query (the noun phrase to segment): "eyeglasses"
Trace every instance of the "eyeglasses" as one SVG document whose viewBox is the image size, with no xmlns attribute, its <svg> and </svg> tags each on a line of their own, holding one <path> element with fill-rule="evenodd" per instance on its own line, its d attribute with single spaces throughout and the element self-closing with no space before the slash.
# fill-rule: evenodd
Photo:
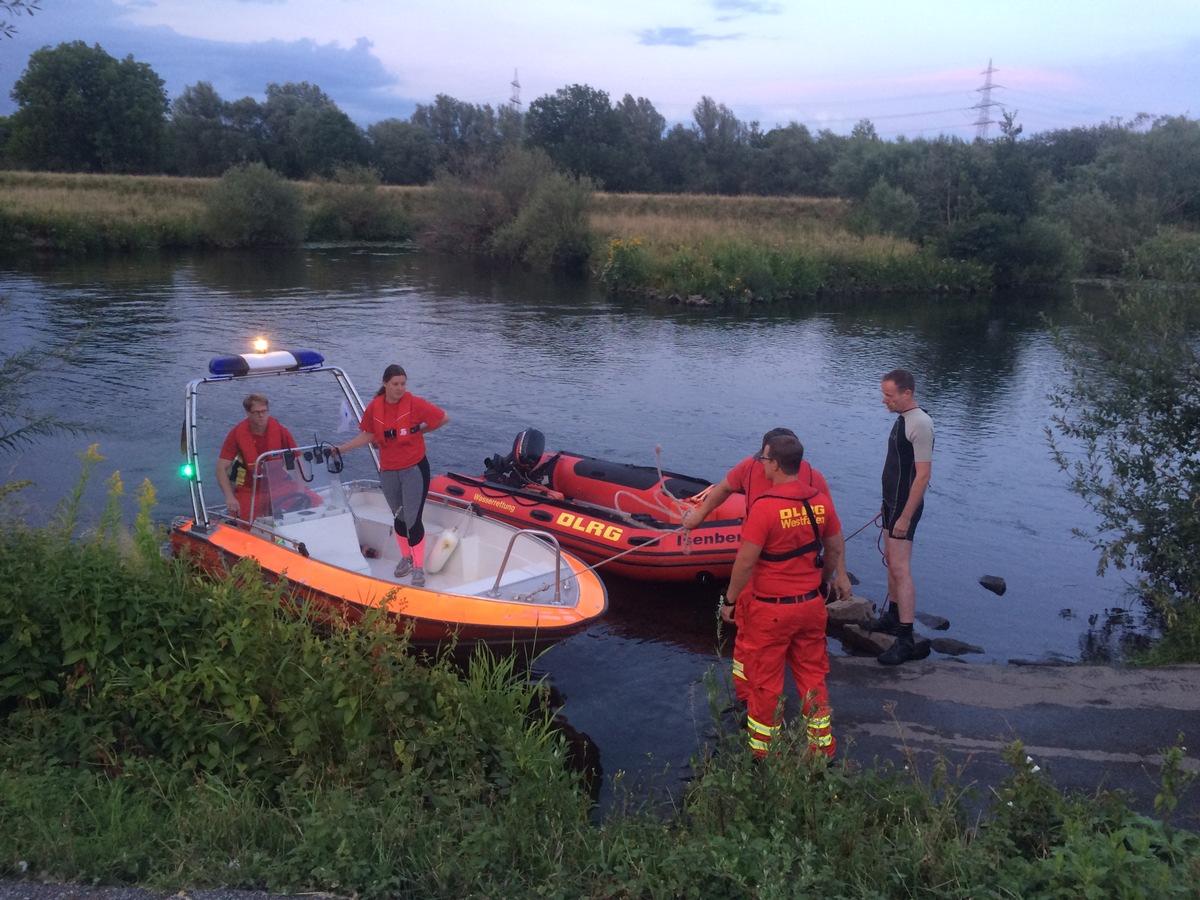
<svg viewBox="0 0 1200 900">
<path fill-rule="evenodd" d="M 761 453 L 760 453 L 755 456 L 755 459 L 764 462 L 770 462 L 774 461 L 774 459 Z"/>
</svg>

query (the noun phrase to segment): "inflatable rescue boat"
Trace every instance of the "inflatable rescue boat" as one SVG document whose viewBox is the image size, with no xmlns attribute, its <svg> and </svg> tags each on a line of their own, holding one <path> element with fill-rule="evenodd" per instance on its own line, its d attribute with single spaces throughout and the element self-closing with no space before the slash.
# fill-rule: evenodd
<svg viewBox="0 0 1200 900">
<path fill-rule="evenodd" d="M 267 579 L 285 584 L 289 598 L 307 604 L 319 618 L 355 622 L 369 609 L 380 608 L 419 643 L 436 643 L 455 635 L 461 640 L 485 641 L 497 647 L 548 645 L 587 626 L 607 610 L 606 586 L 584 562 L 562 548 L 555 534 L 538 524 L 512 526 L 481 515 L 478 507 L 457 497 L 430 493 L 422 516 L 426 531 L 425 587 L 416 587 L 393 575 L 400 554 L 394 535 L 394 517 L 379 487 L 376 452 L 352 454 L 361 474 L 335 450 L 337 441 L 318 440 L 303 446 L 266 452 L 245 466 L 255 493 L 244 518 L 232 517 L 223 505 L 209 505 L 203 472 L 214 471 L 222 437 L 246 392 L 270 390 L 272 402 L 285 394 L 281 381 L 302 382 L 295 410 L 322 410 L 321 423 L 340 420 L 344 429 L 356 427 L 364 405 L 346 374 L 313 351 L 264 351 L 217 357 L 210 362 L 208 376 L 190 382 L 186 389 L 182 471 L 188 480 L 194 515 L 174 521 L 170 530 L 170 546 L 212 574 L 223 574 L 238 560 L 253 559 Z M 203 435 L 197 395 L 215 392 L 224 394 L 220 407 L 223 417 L 215 435 Z M 308 423 L 289 420 L 283 423 L 299 434 Z M 262 378 L 277 379 L 264 387 L 248 383 Z"/>
<path fill-rule="evenodd" d="M 685 533 L 680 516 L 713 486 L 709 481 L 648 466 L 626 464 L 568 452 L 546 453 L 544 435 L 533 428 L 517 434 L 511 454 L 486 458 L 482 476 L 450 472 L 433 478 L 431 490 L 470 503 L 487 517 L 520 528 L 541 528 L 553 534 L 563 546 L 597 568 L 600 572 L 643 581 L 678 582 L 728 579 L 739 545 L 746 500 L 742 494 L 733 494 L 711 513 L 701 527 Z"/>
</svg>

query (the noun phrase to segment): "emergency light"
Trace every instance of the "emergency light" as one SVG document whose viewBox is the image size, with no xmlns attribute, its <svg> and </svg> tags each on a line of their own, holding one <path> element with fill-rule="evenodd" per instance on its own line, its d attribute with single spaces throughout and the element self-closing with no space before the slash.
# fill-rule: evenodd
<svg viewBox="0 0 1200 900">
<path fill-rule="evenodd" d="M 255 345 L 258 351 L 254 353 L 226 355 L 212 358 L 209 363 L 209 372 L 211 376 L 232 378 L 253 374 L 263 374 L 272 372 L 295 371 L 318 367 L 324 364 L 324 355 L 312 350 L 268 350 L 266 340 L 259 339 Z"/>
</svg>

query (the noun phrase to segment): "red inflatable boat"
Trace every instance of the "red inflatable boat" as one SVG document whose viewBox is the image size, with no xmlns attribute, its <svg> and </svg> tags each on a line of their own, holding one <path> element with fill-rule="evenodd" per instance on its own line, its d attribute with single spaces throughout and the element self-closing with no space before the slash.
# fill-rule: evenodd
<svg viewBox="0 0 1200 900">
<path fill-rule="evenodd" d="M 518 434 L 511 454 L 487 458 L 483 475 L 449 473 L 434 477 L 430 491 L 467 501 L 485 516 L 525 529 L 541 529 L 553 534 L 562 546 L 604 573 L 645 581 L 684 582 L 693 580 L 728 579 L 739 545 L 745 502 L 742 494 L 731 495 L 700 527 L 687 534 L 681 527 L 681 516 L 713 485 L 709 481 L 652 467 L 618 463 L 570 452 L 546 453 L 544 435 L 531 428 Z"/>
</svg>

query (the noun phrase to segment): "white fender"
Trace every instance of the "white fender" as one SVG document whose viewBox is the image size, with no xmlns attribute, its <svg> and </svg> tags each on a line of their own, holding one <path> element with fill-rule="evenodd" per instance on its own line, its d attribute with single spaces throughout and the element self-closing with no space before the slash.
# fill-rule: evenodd
<svg viewBox="0 0 1200 900">
<path fill-rule="evenodd" d="M 459 544 L 459 538 L 456 526 L 448 531 L 443 531 L 437 535 L 436 539 L 428 550 L 424 567 L 427 573 L 433 574 L 441 571 Z"/>
</svg>

